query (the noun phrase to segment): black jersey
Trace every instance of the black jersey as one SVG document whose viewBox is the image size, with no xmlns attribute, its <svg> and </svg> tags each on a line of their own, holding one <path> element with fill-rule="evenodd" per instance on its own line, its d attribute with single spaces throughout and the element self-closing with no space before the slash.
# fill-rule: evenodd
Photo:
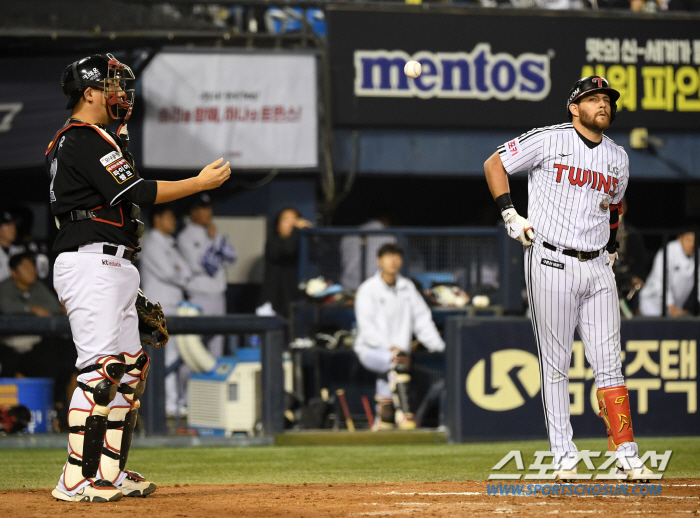
<svg viewBox="0 0 700 518">
<path fill-rule="evenodd" d="M 131 217 L 131 204 L 126 202 L 128 191 L 143 180 L 135 169 L 131 155 L 122 153 L 121 141 L 115 134 L 95 125 L 82 122 L 72 122 L 59 131 L 46 152 L 46 164 L 50 179 L 50 199 L 52 213 L 62 225 L 53 247 L 54 252 L 66 251 L 90 242 L 108 242 L 138 249 L 137 224 Z M 66 217 L 76 210 L 93 210 L 97 218 L 65 222 Z"/>
</svg>

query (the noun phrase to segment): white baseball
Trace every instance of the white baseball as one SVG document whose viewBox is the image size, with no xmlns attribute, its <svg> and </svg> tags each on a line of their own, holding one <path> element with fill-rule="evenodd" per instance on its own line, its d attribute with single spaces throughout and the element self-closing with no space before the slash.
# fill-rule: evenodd
<svg viewBox="0 0 700 518">
<path fill-rule="evenodd" d="M 411 78 L 416 78 L 420 76 L 422 72 L 422 67 L 419 61 L 409 61 L 405 64 L 404 71 L 407 76 Z"/>
</svg>

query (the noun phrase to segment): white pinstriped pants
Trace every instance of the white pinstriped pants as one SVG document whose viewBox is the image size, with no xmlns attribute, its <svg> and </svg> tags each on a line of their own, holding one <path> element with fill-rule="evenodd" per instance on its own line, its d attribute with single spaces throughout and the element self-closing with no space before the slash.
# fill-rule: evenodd
<svg viewBox="0 0 700 518">
<path fill-rule="evenodd" d="M 614 275 L 609 265 L 607 253 L 603 252 L 598 258 L 583 262 L 576 258 L 563 255 L 560 251 L 551 251 L 538 242 L 530 246 L 525 253 L 525 276 L 535 338 L 538 347 L 543 405 L 551 452 L 576 452 L 577 448 L 573 442 L 573 430 L 570 422 L 569 373 L 575 330 L 577 329 L 584 345 L 586 357 L 592 368 L 597 389 L 624 385 L 621 367 L 620 324 L 620 312 Z"/>
</svg>

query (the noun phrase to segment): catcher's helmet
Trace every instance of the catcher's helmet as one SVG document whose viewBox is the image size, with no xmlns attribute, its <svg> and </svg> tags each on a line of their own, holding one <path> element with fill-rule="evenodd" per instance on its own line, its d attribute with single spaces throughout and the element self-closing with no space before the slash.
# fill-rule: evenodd
<svg viewBox="0 0 700 518">
<path fill-rule="evenodd" d="M 72 109 L 78 102 L 84 90 L 89 87 L 102 89 L 107 100 L 108 110 L 113 119 L 125 121 L 130 117 L 133 106 L 134 96 L 134 89 L 126 89 L 126 81 L 135 79 L 134 75 L 130 68 L 117 60 L 112 54 L 106 54 L 106 58 L 100 55 L 94 55 L 75 61 L 66 67 L 61 76 L 61 83 L 64 93 L 69 99 L 66 109 Z M 119 94 L 125 92 L 125 96 Z"/>
<path fill-rule="evenodd" d="M 620 98 L 620 93 L 616 90 L 610 87 L 609 83 L 605 78 L 598 76 L 590 76 L 577 80 L 574 84 L 571 89 L 568 96 L 566 105 L 567 115 L 570 121 L 574 120 L 569 108 L 570 105 L 578 100 L 586 94 L 599 91 L 606 93 L 610 97 L 611 107 L 611 122 L 615 120 L 617 109 L 616 101 Z"/>
</svg>

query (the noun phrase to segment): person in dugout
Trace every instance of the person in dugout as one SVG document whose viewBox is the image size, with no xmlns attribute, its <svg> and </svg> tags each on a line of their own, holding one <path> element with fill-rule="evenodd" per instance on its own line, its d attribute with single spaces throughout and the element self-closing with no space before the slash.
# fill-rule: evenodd
<svg viewBox="0 0 700 518">
<path fill-rule="evenodd" d="M 403 263 L 403 249 L 395 243 L 386 243 L 380 247 L 377 253 L 378 272 L 372 277 L 363 282 L 358 289 L 355 301 L 355 313 L 357 324 L 357 335 L 354 350 L 363 366 L 377 376 L 376 385 L 377 417 L 374 421 L 373 430 L 384 430 L 396 427 L 402 430 L 416 429 L 416 423 L 409 405 L 411 346 L 413 334 L 431 352 L 443 352 L 446 346 L 432 319 L 431 311 L 412 281 L 402 276 L 399 272 Z"/>
</svg>

